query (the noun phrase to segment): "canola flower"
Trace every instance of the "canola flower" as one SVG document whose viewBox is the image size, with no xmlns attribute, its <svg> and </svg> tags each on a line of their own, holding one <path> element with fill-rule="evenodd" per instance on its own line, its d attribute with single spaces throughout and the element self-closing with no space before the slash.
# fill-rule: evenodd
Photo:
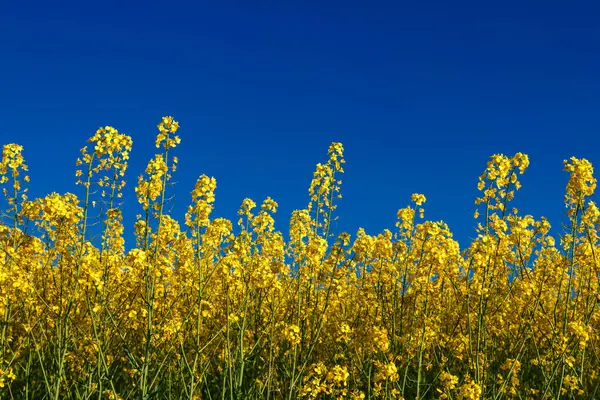
<svg viewBox="0 0 600 400">
<path fill-rule="evenodd" d="M 140 212 L 134 225 L 135 243 L 126 246 L 121 208 L 132 138 L 109 126 L 98 129 L 76 160 L 77 193 L 53 194 L 37 199 L 28 199 L 29 171 L 20 144 L 4 144 L 0 166 L 3 199 L 0 227 L 0 399 L 513 399 L 593 398 L 599 395 L 600 284 L 599 245 L 600 210 L 592 199 L 597 184 L 590 161 L 572 157 L 563 164 L 569 176 L 564 200 L 570 225 L 564 234 L 555 237 L 546 218 L 537 220 L 510 206 L 530 161 L 525 154 L 492 155 L 477 184 L 480 194 L 475 200 L 476 239 L 461 249 L 445 222 L 425 220 L 426 196 L 415 192 L 409 205 L 399 209 L 394 227 L 377 234 L 334 232 L 332 226 L 341 192 L 344 159 L 342 143 L 331 144 L 326 162 L 318 164 L 308 190 L 308 206 L 291 214 L 289 233 L 276 230 L 277 202 L 269 197 L 260 203 L 245 198 L 240 207 L 238 223 L 211 216 L 216 200 L 217 179 L 203 175 L 197 180 L 182 224 L 168 214 L 170 181 L 178 166 L 179 124 L 171 116 L 160 120 L 155 145 L 158 150 L 136 182 L 135 194 Z"/>
</svg>

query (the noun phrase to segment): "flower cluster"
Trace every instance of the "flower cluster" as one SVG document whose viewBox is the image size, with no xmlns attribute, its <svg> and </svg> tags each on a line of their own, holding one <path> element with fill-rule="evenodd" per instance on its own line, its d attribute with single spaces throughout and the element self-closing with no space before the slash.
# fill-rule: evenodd
<svg viewBox="0 0 600 400">
<path fill-rule="evenodd" d="M 592 398 L 600 386 L 600 262 L 600 210 L 592 198 L 597 187 L 590 161 L 572 157 L 563 165 L 569 176 L 565 198 L 568 222 L 565 232 L 553 232 L 548 220 L 521 213 L 510 206 L 530 161 L 525 154 L 493 155 L 478 182 L 479 197 L 475 199 L 477 224 L 473 241 L 461 248 L 445 222 L 425 220 L 426 196 L 415 192 L 388 228 L 376 234 L 361 228 L 351 233 L 335 232 L 336 207 L 341 191 L 344 157 L 341 143 L 331 144 L 327 161 L 318 165 L 309 186 L 308 207 L 293 212 L 285 236 L 276 226 L 277 202 L 269 197 L 260 202 L 245 198 L 238 211 L 238 223 L 214 216 L 217 179 L 203 175 L 198 178 L 182 224 L 169 214 L 169 181 L 176 170 L 179 123 L 169 116 L 160 121 L 155 143 L 158 149 L 134 188 L 140 212 L 133 227 L 135 243 L 126 243 L 121 204 L 132 139 L 111 127 L 99 128 L 82 150 L 75 173 L 81 194 L 55 193 L 30 201 L 26 195 L 29 180 L 22 146 L 5 144 L 0 162 L 0 181 L 4 194 L 0 224 L 0 398 L 67 399 L 224 399 L 511 399 Z"/>
</svg>

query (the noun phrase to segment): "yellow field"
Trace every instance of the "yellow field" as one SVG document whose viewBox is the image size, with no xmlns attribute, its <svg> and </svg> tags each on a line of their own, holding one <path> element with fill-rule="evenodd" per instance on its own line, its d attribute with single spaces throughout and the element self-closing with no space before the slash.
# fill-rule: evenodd
<svg viewBox="0 0 600 400">
<path fill-rule="evenodd" d="M 291 216 L 289 235 L 274 230 L 275 201 L 268 198 L 259 206 L 247 198 L 239 208 L 240 221 L 212 218 L 216 179 L 201 175 L 193 191 L 185 221 L 178 222 L 165 213 L 170 178 L 177 165 L 178 125 L 170 116 L 161 120 L 156 145 L 160 152 L 150 161 L 135 190 L 140 212 L 135 225 L 135 243 L 125 244 L 119 203 L 132 139 L 110 127 L 99 129 L 78 158 L 76 174 L 83 196 L 51 194 L 35 201 L 27 199 L 27 167 L 19 144 L 4 145 L 0 167 L 0 176 L 5 198 L 0 234 L 0 397 L 11 399 L 418 399 L 592 398 L 600 395 L 599 225 L 600 211 L 590 199 L 597 184 L 588 160 L 572 158 L 564 163 L 570 177 L 564 198 L 570 222 L 569 233 L 555 240 L 549 233 L 550 223 L 517 213 L 509 204 L 529 163 L 526 154 L 492 156 L 478 183 L 478 237 L 461 251 L 445 223 L 424 220 L 425 196 L 413 194 L 411 205 L 399 210 L 395 229 L 372 237 L 363 231 L 331 237 L 330 229 L 340 191 L 344 160 L 342 144 L 332 143 L 325 164 L 318 164 L 309 191 L 309 205 Z M 102 237 L 90 234 L 92 223 L 101 226 Z"/>
</svg>

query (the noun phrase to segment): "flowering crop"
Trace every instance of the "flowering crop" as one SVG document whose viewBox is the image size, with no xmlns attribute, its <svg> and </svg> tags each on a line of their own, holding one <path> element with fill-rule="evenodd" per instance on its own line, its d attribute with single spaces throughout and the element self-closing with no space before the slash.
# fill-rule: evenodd
<svg viewBox="0 0 600 400">
<path fill-rule="evenodd" d="M 332 232 L 345 160 L 341 143 L 331 144 L 326 163 L 318 164 L 310 185 L 307 208 L 292 212 L 288 234 L 275 230 L 276 201 L 268 197 L 259 205 L 249 198 L 241 203 L 238 222 L 212 217 L 217 183 L 214 177 L 198 177 L 182 225 L 167 213 L 169 183 L 177 165 L 178 123 L 168 116 L 159 123 L 155 145 L 159 150 L 140 175 L 135 190 L 139 212 L 134 226 L 135 242 L 126 246 L 120 206 L 132 139 L 111 127 L 100 128 L 82 149 L 75 175 L 82 195 L 53 193 L 33 201 L 27 197 L 28 175 L 21 145 L 5 144 L 0 162 L 0 182 L 4 196 L 0 226 L 0 398 L 47 399 L 420 399 L 593 398 L 600 387 L 600 265 L 598 261 L 600 212 L 592 198 L 596 185 L 592 165 L 585 159 L 570 158 L 563 166 L 569 177 L 565 198 L 569 224 L 567 233 L 555 238 L 546 219 L 537 220 L 509 206 L 530 162 L 525 154 L 493 155 L 478 182 L 477 237 L 462 250 L 445 223 L 425 220 L 425 195 L 414 194 L 409 205 L 399 210 L 394 229 L 371 235 L 361 228 L 354 235 Z M 92 225 L 100 227 L 101 235 L 92 234 Z"/>
</svg>

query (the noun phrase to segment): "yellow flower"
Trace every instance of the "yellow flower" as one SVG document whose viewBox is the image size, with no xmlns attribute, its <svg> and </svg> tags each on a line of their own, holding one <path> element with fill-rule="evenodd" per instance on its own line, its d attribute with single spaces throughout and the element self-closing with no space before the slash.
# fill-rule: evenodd
<svg viewBox="0 0 600 400">
<path fill-rule="evenodd" d="M 411 196 L 411 200 L 418 206 L 420 206 L 424 203 L 426 202 L 426 197 L 422 194 L 418 194 L 416 193 Z"/>
</svg>

